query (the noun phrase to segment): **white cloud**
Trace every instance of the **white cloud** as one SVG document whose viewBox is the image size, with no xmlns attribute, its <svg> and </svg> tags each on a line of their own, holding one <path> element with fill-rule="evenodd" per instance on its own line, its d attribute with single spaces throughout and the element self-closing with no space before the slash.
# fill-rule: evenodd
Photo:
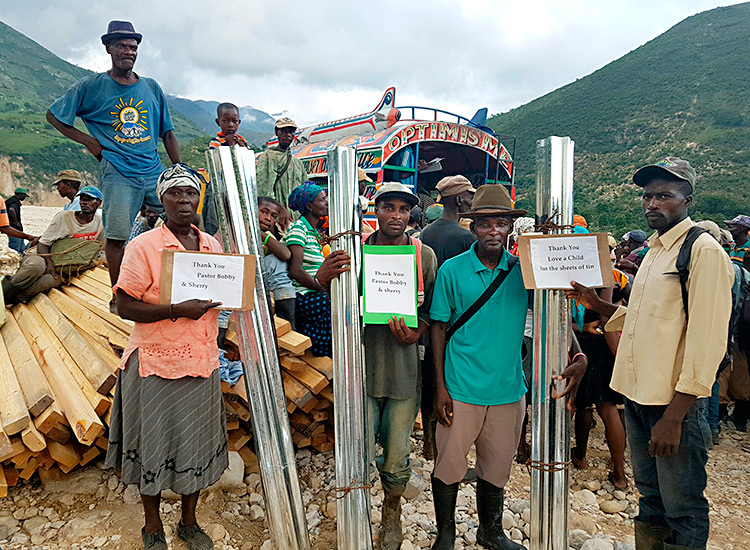
<svg viewBox="0 0 750 550">
<path fill-rule="evenodd" d="M 262 0 L 226 0 L 218 3 L 202 0 L 134 1 L 116 6 L 101 0 L 68 0 L 60 4 L 39 0 L 11 4 L 2 0 L 4 21 L 64 58 L 93 70 L 105 70 L 110 64 L 99 39 L 110 19 L 130 19 L 144 38 L 136 67 L 139 73 L 156 78 L 168 93 L 196 99 L 211 99 L 253 106 L 270 113 L 286 111 L 302 124 L 341 117 L 372 109 L 388 86 L 397 86 L 397 104 L 431 105 L 471 116 L 478 107 L 487 106 L 492 113 L 508 110 L 596 70 L 661 33 L 688 16 L 716 6 L 716 0 L 684 0 L 613 2 L 570 0 L 566 3 L 549 0 L 434 0 L 430 2 L 321 0 L 317 2 L 291 1 L 270 3 Z"/>
</svg>

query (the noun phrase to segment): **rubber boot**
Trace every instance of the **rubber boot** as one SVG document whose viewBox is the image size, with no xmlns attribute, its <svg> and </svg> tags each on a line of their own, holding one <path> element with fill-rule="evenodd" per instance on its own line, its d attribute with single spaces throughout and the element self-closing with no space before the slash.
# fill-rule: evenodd
<svg viewBox="0 0 750 550">
<path fill-rule="evenodd" d="M 509 540 L 502 529 L 502 519 L 504 500 L 504 490 L 486 481 L 478 478 L 476 491 L 477 497 L 477 510 L 479 518 L 479 527 L 477 533 L 477 542 L 489 550 L 527 550 L 524 546 Z"/>
<path fill-rule="evenodd" d="M 386 489 L 382 506 L 381 527 L 379 541 L 379 550 L 399 550 L 403 539 L 403 534 L 401 520 L 401 495 L 406 487 L 399 487 Z"/>
<path fill-rule="evenodd" d="M 8 305 L 16 304 L 18 301 L 18 290 L 10 281 L 10 276 L 3 277 L 1 282 L 3 295 L 5 304 Z"/>
<path fill-rule="evenodd" d="M 432 492 L 438 533 L 435 542 L 432 547 L 432 550 L 454 550 L 456 528 L 455 517 L 455 508 L 459 487 L 459 483 L 447 485 L 432 475 Z"/>
<path fill-rule="evenodd" d="M 671 531 L 667 526 L 643 522 L 638 520 L 634 520 L 635 534 L 635 542 L 636 550 L 665 550 L 665 540 L 670 537 Z"/>
<path fill-rule="evenodd" d="M 706 546 L 700 547 L 691 547 L 679 545 L 664 542 L 664 549 L 667 550 L 705 550 Z"/>
<path fill-rule="evenodd" d="M 729 418 L 733 421 L 737 430 L 743 432 L 747 431 L 747 421 L 750 416 L 750 401 L 737 399 L 735 403 L 735 407 L 733 415 Z"/>
</svg>

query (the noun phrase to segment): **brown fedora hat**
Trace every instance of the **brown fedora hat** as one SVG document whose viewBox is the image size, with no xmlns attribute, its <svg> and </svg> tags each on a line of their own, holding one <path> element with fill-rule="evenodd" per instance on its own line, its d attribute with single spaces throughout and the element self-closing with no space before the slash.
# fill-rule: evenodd
<svg viewBox="0 0 750 550">
<path fill-rule="evenodd" d="M 472 203 L 472 207 L 470 212 L 460 214 L 464 217 L 473 218 L 485 216 L 506 216 L 519 217 L 527 214 L 526 210 L 518 209 L 514 209 L 512 201 L 509 193 L 503 184 L 486 184 L 479 187 L 474 196 Z"/>
</svg>

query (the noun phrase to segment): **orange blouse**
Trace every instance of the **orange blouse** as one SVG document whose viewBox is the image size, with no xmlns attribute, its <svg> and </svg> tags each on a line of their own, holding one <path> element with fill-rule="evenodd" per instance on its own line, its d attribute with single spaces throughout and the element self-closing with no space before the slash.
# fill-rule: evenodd
<svg viewBox="0 0 750 550">
<path fill-rule="evenodd" d="M 132 352 L 138 349 L 139 373 L 142 378 L 153 375 L 169 379 L 176 379 L 189 376 L 207 378 L 219 365 L 219 353 L 217 345 L 219 309 L 211 309 L 198 320 L 179 318 L 175 321 L 168 319 L 150 323 L 136 322 L 121 361 L 120 368 L 124 369 Z M 138 236 L 127 245 L 114 293 L 120 289 L 135 299 L 151 304 L 159 304 L 162 249 L 186 250 L 165 224 Z M 222 246 L 214 237 L 199 231 L 199 250 L 203 252 L 222 252 Z"/>
</svg>

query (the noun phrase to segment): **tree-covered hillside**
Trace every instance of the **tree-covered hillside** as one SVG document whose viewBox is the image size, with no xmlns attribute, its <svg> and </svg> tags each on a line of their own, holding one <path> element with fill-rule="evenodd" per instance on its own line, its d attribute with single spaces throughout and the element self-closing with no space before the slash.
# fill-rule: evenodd
<svg viewBox="0 0 750 550">
<path fill-rule="evenodd" d="M 750 34 L 750 3 L 708 11 L 688 18 L 653 40 L 595 72 L 518 108 L 491 118 L 488 124 L 501 134 L 517 136 L 517 178 L 519 202 L 527 208 L 534 203 L 535 140 L 552 135 L 570 136 L 576 143 L 575 186 L 576 212 L 583 214 L 594 229 L 618 232 L 637 227 L 646 229 L 638 198 L 638 188 L 629 183 L 633 170 L 642 165 L 672 154 L 687 159 L 695 166 L 699 176 L 693 218 L 727 219 L 741 212 L 750 214 L 750 53 L 747 38 Z"/>
</svg>

